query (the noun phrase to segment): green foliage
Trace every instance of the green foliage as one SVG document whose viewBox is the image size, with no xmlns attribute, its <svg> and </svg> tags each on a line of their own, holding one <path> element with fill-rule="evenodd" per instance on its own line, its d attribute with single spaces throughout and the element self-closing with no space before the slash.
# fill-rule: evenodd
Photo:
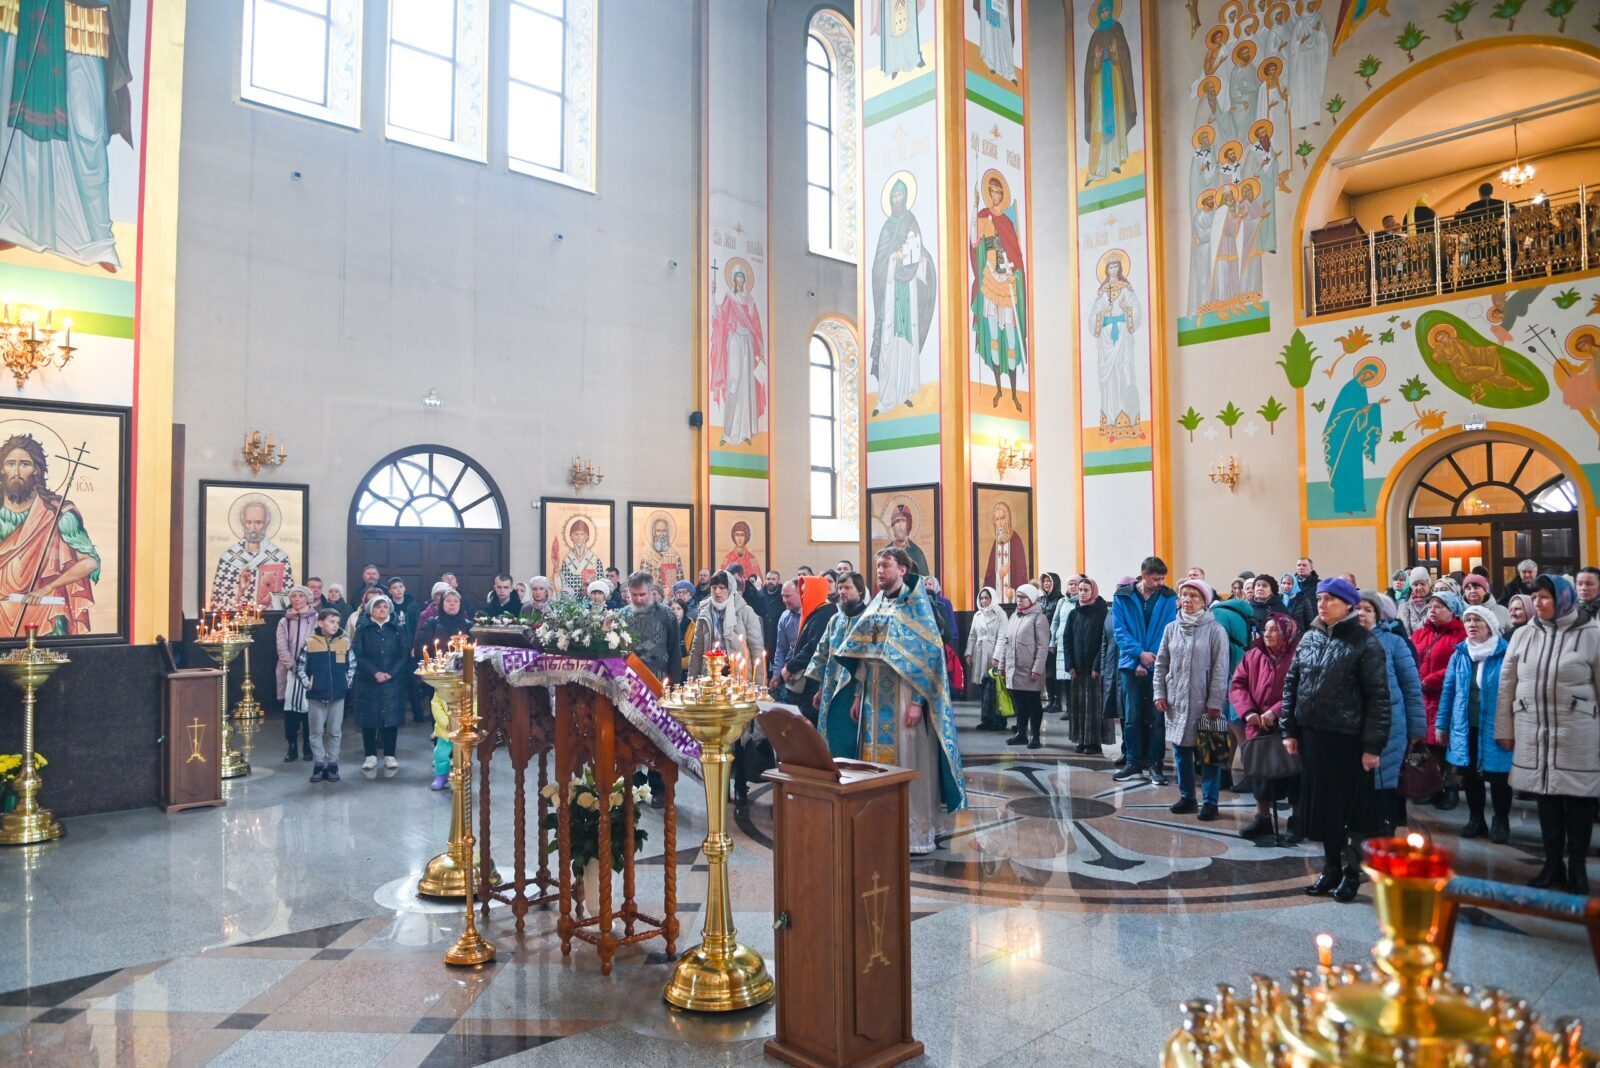
<svg viewBox="0 0 1600 1068">
<path fill-rule="evenodd" d="M 1266 422 L 1269 428 L 1269 434 L 1275 434 L 1275 422 L 1287 411 L 1286 407 L 1277 400 L 1275 396 L 1269 395 L 1265 403 L 1256 410 Z"/>
<path fill-rule="evenodd" d="M 1515 21 L 1525 4 L 1526 0 L 1501 0 L 1491 13 L 1493 18 L 1507 21 L 1507 32 L 1514 32 L 1515 26 Z"/>
<path fill-rule="evenodd" d="M 1306 338 L 1302 330 L 1297 329 L 1280 353 L 1283 358 L 1276 362 L 1284 371 L 1291 387 L 1300 391 L 1309 383 L 1314 365 L 1322 358 L 1315 352 L 1315 345 Z"/>
<path fill-rule="evenodd" d="M 1360 62 L 1355 72 L 1357 76 L 1363 78 L 1367 88 L 1372 89 L 1371 79 L 1381 67 L 1381 60 L 1374 55 L 1368 54 Z"/>
<path fill-rule="evenodd" d="M 559 786 L 553 782 L 542 789 L 541 794 L 552 807 L 540 825 L 544 831 L 559 830 L 559 810 L 565 806 L 570 812 L 571 871 L 575 879 L 580 879 L 590 859 L 599 859 L 599 808 L 605 803 L 612 829 L 609 861 L 613 872 L 622 872 L 626 855 L 624 851 L 624 835 L 616 831 L 625 817 L 625 797 L 631 791 L 635 805 L 651 801 L 651 789 L 646 785 L 633 787 L 620 777 L 613 783 L 608 795 L 602 797 L 595 782 L 592 765 L 585 765 L 580 776 L 574 776 L 567 786 L 565 800 Z M 644 828 L 635 826 L 634 835 L 634 853 L 640 852 L 649 835 Z M 557 852 L 559 844 L 553 835 L 544 848 L 544 855 L 549 856 Z"/>
<path fill-rule="evenodd" d="M 1195 431 L 1205 417 L 1196 411 L 1191 404 L 1183 415 L 1178 418 L 1179 425 L 1188 431 L 1190 441 L 1192 444 Z"/>
<path fill-rule="evenodd" d="M 1565 33 L 1566 18 L 1576 7 L 1576 0 L 1551 0 L 1545 10 L 1547 14 L 1559 20 L 1557 29 L 1557 33 Z"/>
<path fill-rule="evenodd" d="M 1407 22 L 1395 42 L 1398 47 L 1407 54 L 1408 62 L 1414 61 L 1413 52 L 1431 37 L 1413 22 Z"/>
<path fill-rule="evenodd" d="M 1477 0 L 1458 0 L 1448 5 L 1439 18 L 1451 25 L 1456 40 L 1463 40 L 1461 25 L 1476 5 Z"/>
<path fill-rule="evenodd" d="M 1319 413 L 1323 412 L 1328 402 L 1325 398 L 1324 400 L 1314 401 L 1311 406 Z"/>
<path fill-rule="evenodd" d="M 1233 428 L 1245 413 L 1230 400 L 1225 408 L 1217 414 L 1218 419 L 1228 428 L 1228 434 L 1231 439 L 1233 435 Z"/>
<path fill-rule="evenodd" d="M 1552 298 L 1557 307 L 1563 310 L 1569 309 L 1579 301 L 1580 295 L 1576 289 L 1568 288 Z"/>
<path fill-rule="evenodd" d="M 1337 124 L 1337 116 L 1344 108 L 1346 103 L 1341 94 L 1336 94 L 1326 102 L 1325 109 L 1331 116 L 1334 124 Z"/>
<path fill-rule="evenodd" d="M 1406 433 L 1402 430 L 1396 430 L 1389 437 L 1389 442 L 1398 444 L 1406 441 Z"/>
<path fill-rule="evenodd" d="M 1416 404 L 1426 397 L 1431 393 L 1430 387 L 1418 376 L 1413 376 L 1400 385 L 1399 391 L 1402 397 L 1409 403 Z"/>
<path fill-rule="evenodd" d="M 1396 330 L 1392 327 L 1379 333 L 1379 342 L 1382 344 L 1388 344 L 1394 342 Z"/>
<path fill-rule="evenodd" d="M 1310 155 L 1314 154 L 1315 150 L 1315 146 L 1308 140 L 1302 140 L 1295 149 L 1295 153 L 1302 159 L 1302 163 L 1303 169 L 1309 166 L 1308 160 Z"/>
</svg>

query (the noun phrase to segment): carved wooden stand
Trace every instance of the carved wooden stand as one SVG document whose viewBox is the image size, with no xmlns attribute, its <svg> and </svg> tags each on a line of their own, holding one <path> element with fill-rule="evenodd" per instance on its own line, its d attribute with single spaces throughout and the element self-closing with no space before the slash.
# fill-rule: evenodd
<svg viewBox="0 0 1600 1068">
<path fill-rule="evenodd" d="M 491 899 L 510 904 L 518 934 L 524 932 L 526 915 L 531 907 L 556 901 L 558 894 L 545 849 L 550 834 L 542 826 L 550 804 L 541 792 L 548 782 L 547 754 L 556 748 L 556 730 L 547 687 L 517 687 L 507 684 L 489 664 L 477 665 L 483 740 L 477 748 L 480 765 L 479 840 L 480 873 L 477 886 L 485 922 L 488 918 Z M 496 749 L 504 746 L 513 768 L 513 838 L 514 858 L 510 879 L 492 883 L 490 762 Z M 526 773 L 530 763 L 537 763 L 537 823 L 539 830 L 539 866 L 531 884 L 527 877 L 526 852 L 527 809 Z M 532 896 L 527 892 L 530 885 L 536 889 Z"/>
</svg>

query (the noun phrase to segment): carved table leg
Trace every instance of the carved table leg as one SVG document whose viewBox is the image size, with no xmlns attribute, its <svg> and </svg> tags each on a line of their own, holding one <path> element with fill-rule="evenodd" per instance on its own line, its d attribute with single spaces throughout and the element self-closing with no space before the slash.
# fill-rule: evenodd
<svg viewBox="0 0 1600 1068">
<path fill-rule="evenodd" d="M 529 703 L 527 694 L 525 690 L 519 692 L 513 706 L 510 747 L 513 758 L 514 790 L 513 796 L 515 837 L 514 844 L 514 867 L 512 906 L 517 934 L 523 934 L 525 929 L 525 917 L 529 907 L 526 886 L 525 842 L 526 838 L 526 768 L 530 743 Z"/>
<path fill-rule="evenodd" d="M 624 795 L 623 814 L 624 896 L 621 911 L 624 924 L 625 937 L 630 937 L 634 934 L 637 911 L 635 883 L 635 832 L 636 808 L 633 793 L 634 787 L 632 781 L 634 769 L 624 768 L 622 772 L 624 784 Z"/>
<path fill-rule="evenodd" d="M 557 926 L 563 956 L 570 956 L 574 925 L 572 917 L 571 866 L 572 855 L 571 836 L 571 808 L 567 795 L 567 786 L 572 776 L 572 753 L 576 746 L 573 734 L 571 701 L 564 687 L 557 691 L 556 737 L 556 779 L 559 791 L 558 806 L 558 861 L 559 913 Z"/>
<path fill-rule="evenodd" d="M 601 802 L 598 806 L 599 891 L 600 895 L 598 943 L 602 975 L 610 975 L 617 941 L 612 930 L 613 919 L 611 858 L 612 852 L 610 809 L 607 799 L 611 785 L 616 779 L 615 739 L 610 707 L 600 708 L 601 700 L 592 694 L 586 694 L 586 703 L 592 719 L 595 742 L 595 778 Z"/>
<path fill-rule="evenodd" d="M 482 920 L 487 924 L 494 887 L 490 881 L 492 873 L 490 783 L 490 767 L 495 745 L 487 740 L 477 751 L 480 766 L 481 780 L 479 787 L 479 871 L 475 890 L 481 901 Z"/>
<path fill-rule="evenodd" d="M 676 824 L 675 791 L 677 779 L 677 767 L 673 765 L 667 768 L 663 778 L 665 794 L 664 817 L 664 909 L 663 922 L 667 956 L 676 960 L 676 940 L 679 928 L 676 912 Z"/>
</svg>

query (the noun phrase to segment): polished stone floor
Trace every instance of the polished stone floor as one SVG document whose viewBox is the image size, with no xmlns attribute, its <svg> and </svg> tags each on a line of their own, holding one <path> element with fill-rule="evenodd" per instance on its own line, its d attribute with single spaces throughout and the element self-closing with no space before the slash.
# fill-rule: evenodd
<svg viewBox="0 0 1600 1068">
<path fill-rule="evenodd" d="M 51 1065 L 237 1064 L 440 1065 L 717 1065 L 766 1063 L 760 1044 L 775 1028 L 771 1007 L 720 1020 L 670 1012 L 658 998 L 667 969 L 648 945 L 624 951 L 608 978 L 585 945 L 563 960 L 549 913 L 534 911 L 519 938 L 505 909 L 494 909 L 484 932 L 499 948 L 499 961 L 478 971 L 446 968 L 440 957 L 459 932 L 459 911 L 414 898 L 415 876 L 447 837 L 449 795 L 430 793 L 425 729 L 402 731 L 399 772 L 360 773 L 357 739 L 347 730 L 343 783 L 309 785 L 306 765 L 283 765 L 275 722 L 253 739 L 254 775 L 229 785 L 229 806 L 167 816 L 154 809 L 71 820 L 64 841 L 0 854 L 0 1063 Z M 936 854 L 912 864 L 914 1029 L 930 1065 L 1152 1065 L 1182 1001 L 1262 971 L 1280 976 L 1311 961 L 1315 933 L 1331 932 L 1341 959 L 1364 959 L 1377 933 L 1369 894 L 1344 907 L 1299 893 L 1316 863 L 1310 847 L 1257 848 L 1232 833 L 1251 815 L 1248 798 L 1225 794 L 1222 819 L 1207 825 L 1166 811 L 1175 789 L 1111 782 L 1109 759 L 1077 756 L 1062 744 L 1035 751 L 1007 749 L 996 735 L 962 731 L 972 809 L 954 821 Z M 1580 929 L 1467 910 L 1458 933 L 1451 971 L 1468 981 L 1505 986 L 1551 1016 L 1575 1014 L 1600 1027 L 1600 979 Z M 762 785 L 735 826 L 732 890 L 742 940 L 771 957 L 770 805 Z M 1459 852 L 1462 872 L 1520 881 L 1537 868 L 1536 824 L 1530 808 L 1518 806 L 1508 847 L 1453 838 L 1464 813 L 1420 813 L 1419 821 Z M 693 944 L 703 886 L 704 801 L 683 790 L 678 838 L 682 944 Z M 660 833 L 653 834 L 641 870 L 641 905 L 660 905 Z M 496 843 L 496 859 L 506 872 L 510 845 Z"/>
</svg>

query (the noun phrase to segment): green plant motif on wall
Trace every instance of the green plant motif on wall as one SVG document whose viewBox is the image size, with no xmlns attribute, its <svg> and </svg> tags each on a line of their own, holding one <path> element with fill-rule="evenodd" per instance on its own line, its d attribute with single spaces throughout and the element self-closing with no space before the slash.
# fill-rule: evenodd
<svg viewBox="0 0 1600 1068">
<path fill-rule="evenodd" d="M 1388 440 L 1391 443 L 1399 444 L 1406 442 L 1406 433 L 1402 430 L 1395 430 L 1390 436 Z"/>
<path fill-rule="evenodd" d="M 1301 158 L 1303 170 L 1309 166 L 1309 158 L 1316 150 L 1314 145 L 1309 140 L 1302 140 L 1295 149 L 1295 154 Z"/>
<path fill-rule="evenodd" d="M 1337 117 L 1346 105 L 1342 95 L 1336 94 L 1326 102 L 1325 109 L 1330 115 L 1333 125 L 1337 125 Z"/>
<path fill-rule="evenodd" d="M 1431 37 L 1413 22 L 1407 22 L 1394 42 L 1407 56 L 1408 62 L 1414 61 L 1414 51 Z"/>
<path fill-rule="evenodd" d="M 1576 8 L 1576 0 L 1551 0 L 1545 10 L 1547 14 L 1559 20 L 1557 29 L 1558 33 L 1565 34 L 1566 17 Z"/>
<path fill-rule="evenodd" d="M 1327 404 L 1327 400 L 1323 398 L 1323 400 L 1312 402 L 1311 406 L 1319 413 L 1323 412 Z"/>
<path fill-rule="evenodd" d="M 1541 403 L 1549 397 L 1549 384 L 1541 370 L 1527 358 L 1484 337 L 1465 321 L 1445 311 L 1435 309 L 1424 312 L 1418 319 L 1415 334 L 1419 352 L 1428 368 L 1447 388 L 1475 403 L 1501 409 L 1523 408 Z"/>
<path fill-rule="evenodd" d="M 1302 330 L 1296 329 L 1290 340 L 1279 353 L 1283 358 L 1276 362 L 1284 371 L 1291 387 L 1298 391 L 1303 390 L 1310 381 L 1314 366 L 1322 357 L 1315 352 L 1315 345 L 1307 339 Z"/>
<path fill-rule="evenodd" d="M 1245 413 L 1230 400 L 1225 408 L 1216 415 L 1227 429 L 1229 438 L 1233 438 L 1233 429 Z"/>
<path fill-rule="evenodd" d="M 1205 417 L 1196 411 L 1191 404 L 1183 415 L 1178 418 L 1178 423 L 1189 433 L 1189 440 L 1192 444 L 1194 438 L 1194 433 Z"/>
<path fill-rule="evenodd" d="M 1431 393 L 1430 387 L 1418 376 L 1412 376 L 1400 385 L 1399 390 L 1403 398 L 1409 403 L 1415 405 Z"/>
<path fill-rule="evenodd" d="M 1446 415 L 1443 409 L 1420 409 L 1417 404 L 1431 393 L 1431 388 L 1418 376 L 1412 376 L 1400 385 L 1399 391 L 1403 399 L 1411 404 L 1416 417 L 1396 433 L 1404 437 L 1403 431 L 1415 427 L 1419 432 L 1424 434 L 1433 432 L 1443 428 Z"/>
<path fill-rule="evenodd" d="M 1577 289 L 1569 288 L 1551 298 L 1557 307 L 1563 310 L 1569 309 L 1575 305 L 1581 297 Z"/>
<path fill-rule="evenodd" d="M 1269 435 L 1275 434 L 1275 423 L 1288 409 L 1270 394 L 1265 403 L 1255 411 L 1262 417 L 1269 427 Z"/>
<path fill-rule="evenodd" d="M 1525 4 L 1526 0 L 1501 0 L 1491 13 L 1491 17 L 1507 21 L 1507 32 L 1514 32 L 1515 26 L 1515 21 Z"/>
<path fill-rule="evenodd" d="M 1439 17 L 1452 27 L 1456 41 L 1463 40 L 1461 25 L 1470 14 L 1476 5 L 1477 0 L 1457 0 L 1451 3 Z"/>
<path fill-rule="evenodd" d="M 1380 344 L 1389 344 L 1394 342 L 1396 333 L 1395 328 L 1391 327 L 1381 332 L 1378 337 Z"/>
<path fill-rule="evenodd" d="M 1355 72 L 1357 76 L 1363 78 L 1367 89 L 1372 89 L 1371 78 L 1377 74 L 1381 66 L 1381 61 L 1374 55 L 1368 53 L 1360 62 Z"/>
</svg>

